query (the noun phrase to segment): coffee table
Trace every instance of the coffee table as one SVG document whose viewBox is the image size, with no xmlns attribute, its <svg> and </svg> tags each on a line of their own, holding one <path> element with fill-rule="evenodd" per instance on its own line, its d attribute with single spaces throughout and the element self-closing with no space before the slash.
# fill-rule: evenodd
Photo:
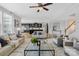
<svg viewBox="0 0 79 59">
<path fill-rule="evenodd" d="M 44 56 L 47 55 L 48 56 L 49 55 L 49 56 L 55 56 L 55 49 L 54 48 L 49 48 L 47 43 L 44 43 L 40 40 L 38 41 L 38 45 L 36 44 L 34 45 L 30 42 L 27 48 L 27 47 L 24 49 L 24 56 L 28 55 L 27 56 L 33 56 L 34 55 L 34 56 L 43 56 L 44 55 Z M 46 53 L 46 52 L 50 52 L 51 55 L 49 55 L 49 53 Z M 33 54 L 32 52 L 34 52 Z M 45 54 L 42 54 L 45 53 Z M 36 55 L 35 54 L 36 54 Z M 48 54 L 48 55 L 47 54 Z"/>
</svg>

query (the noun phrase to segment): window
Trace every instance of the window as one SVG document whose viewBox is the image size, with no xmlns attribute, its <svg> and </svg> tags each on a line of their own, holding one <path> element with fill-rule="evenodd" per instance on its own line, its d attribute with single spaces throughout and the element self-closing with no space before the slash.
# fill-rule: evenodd
<svg viewBox="0 0 79 59">
<path fill-rule="evenodd" d="M 2 35 L 2 11 L 0 11 L 0 35 Z"/>
<path fill-rule="evenodd" d="M 12 27 L 13 24 L 12 21 L 12 16 L 7 14 L 8 13 L 3 13 L 3 33 L 6 34 L 11 34 L 12 32 L 13 25 Z"/>
</svg>

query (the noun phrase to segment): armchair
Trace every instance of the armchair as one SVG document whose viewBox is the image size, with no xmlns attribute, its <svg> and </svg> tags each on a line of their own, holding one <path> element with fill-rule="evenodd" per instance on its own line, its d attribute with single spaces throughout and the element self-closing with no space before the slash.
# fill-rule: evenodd
<svg viewBox="0 0 79 59">
<path fill-rule="evenodd" d="M 79 40 L 77 38 L 73 38 L 73 46 L 74 48 L 79 50 Z"/>
<path fill-rule="evenodd" d="M 73 48 L 73 40 L 71 38 L 70 40 L 68 36 L 67 35 L 63 41 L 63 46 L 72 46 Z"/>
</svg>

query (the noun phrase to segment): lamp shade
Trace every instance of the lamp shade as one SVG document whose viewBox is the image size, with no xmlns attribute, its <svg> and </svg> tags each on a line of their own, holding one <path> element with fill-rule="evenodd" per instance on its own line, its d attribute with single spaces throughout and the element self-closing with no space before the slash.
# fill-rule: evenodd
<svg viewBox="0 0 79 59">
<path fill-rule="evenodd" d="M 20 28 L 17 28 L 18 31 L 20 31 Z"/>
</svg>

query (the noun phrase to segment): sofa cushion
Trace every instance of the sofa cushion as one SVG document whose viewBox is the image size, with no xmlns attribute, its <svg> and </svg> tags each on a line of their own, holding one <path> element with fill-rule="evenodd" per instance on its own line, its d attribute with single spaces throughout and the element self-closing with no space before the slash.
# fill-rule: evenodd
<svg viewBox="0 0 79 59">
<path fill-rule="evenodd" d="M 10 45 L 6 45 L 6 46 L 1 48 L 0 51 L 0 56 L 7 56 L 15 49 Z"/>
<path fill-rule="evenodd" d="M 14 44 L 16 48 L 18 45 L 19 47 L 19 40 L 12 40 L 10 44 Z"/>
<path fill-rule="evenodd" d="M 74 48 L 79 50 L 79 43 L 75 43 L 77 44 L 74 46 Z"/>
<path fill-rule="evenodd" d="M 11 40 L 17 40 L 17 36 L 15 35 L 10 35 Z"/>
<path fill-rule="evenodd" d="M 79 40 L 77 38 L 73 40 L 74 45 L 72 46 L 75 48 L 79 50 Z"/>
<path fill-rule="evenodd" d="M 74 47 L 65 46 L 64 48 L 64 52 L 69 55 L 72 56 L 79 56 L 79 51 L 73 48 Z"/>
</svg>

